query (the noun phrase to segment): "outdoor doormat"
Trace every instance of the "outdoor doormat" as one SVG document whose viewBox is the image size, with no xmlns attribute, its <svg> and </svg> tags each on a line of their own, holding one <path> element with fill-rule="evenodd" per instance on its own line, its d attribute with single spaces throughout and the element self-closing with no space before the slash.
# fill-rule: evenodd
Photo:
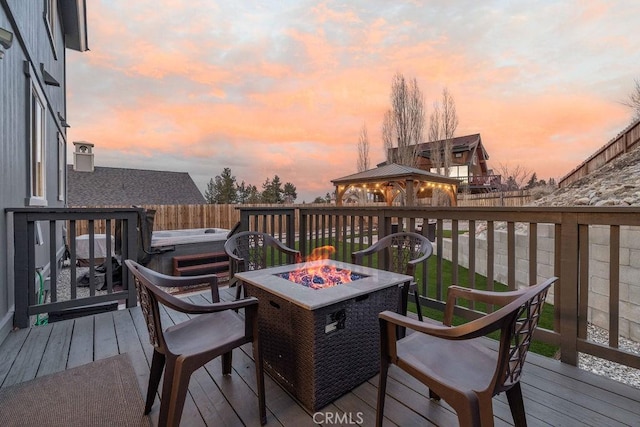
<svg viewBox="0 0 640 427">
<path fill-rule="evenodd" d="M 149 417 L 144 415 L 144 402 L 138 384 L 135 372 L 127 355 L 119 355 L 0 389 L 0 425 L 4 427 L 9 426 L 128 426 L 151 426 Z"/>
</svg>

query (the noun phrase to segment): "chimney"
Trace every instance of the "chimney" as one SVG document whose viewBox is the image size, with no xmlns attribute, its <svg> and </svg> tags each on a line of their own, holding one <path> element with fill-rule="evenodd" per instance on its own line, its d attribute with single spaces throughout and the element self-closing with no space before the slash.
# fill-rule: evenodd
<svg viewBox="0 0 640 427">
<path fill-rule="evenodd" d="M 84 141 L 74 141 L 73 143 L 75 147 L 74 156 L 74 170 L 81 172 L 94 172 L 94 155 L 92 151 L 94 146 L 94 144 Z"/>
</svg>

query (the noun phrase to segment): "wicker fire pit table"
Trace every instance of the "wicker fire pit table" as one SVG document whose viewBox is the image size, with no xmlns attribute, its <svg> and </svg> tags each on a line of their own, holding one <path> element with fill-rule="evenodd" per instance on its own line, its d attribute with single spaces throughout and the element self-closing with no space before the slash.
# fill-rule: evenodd
<svg viewBox="0 0 640 427">
<path fill-rule="evenodd" d="M 385 310 L 398 310 L 402 287 L 407 285 L 413 279 L 409 276 L 331 260 L 322 260 L 309 263 L 296 264 L 238 273 L 234 276 L 243 283 L 247 294 L 259 298 L 259 327 L 266 371 L 291 394 L 311 411 L 316 411 L 378 373 L 379 369 L 379 329 L 378 314 Z M 342 276 L 336 285 L 327 286 L 308 269 L 331 270 Z M 304 284 L 292 281 L 301 279 Z"/>
</svg>

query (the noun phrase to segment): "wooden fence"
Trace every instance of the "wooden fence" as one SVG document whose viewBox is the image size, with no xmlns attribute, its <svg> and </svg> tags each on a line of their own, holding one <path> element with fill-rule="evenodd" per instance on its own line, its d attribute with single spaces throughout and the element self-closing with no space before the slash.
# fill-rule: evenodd
<svg viewBox="0 0 640 427">
<path fill-rule="evenodd" d="M 321 204 L 254 204 L 250 205 L 234 204 L 199 204 L 197 205 L 141 205 L 142 208 L 155 211 L 154 230 L 170 230 L 204 228 L 211 228 L 232 229 L 241 219 L 239 208 L 272 208 L 329 207 L 333 205 Z M 528 190 L 520 190 L 507 192 L 497 192 L 467 195 L 462 194 L 458 195 L 458 206 L 471 207 L 518 207 L 525 206 L 533 200 L 532 196 Z M 85 221 L 76 221 L 76 235 L 88 234 L 89 224 Z M 95 221 L 95 233 L 105 233 L 105 224 Z M 299 212 L 296 208 L 295 219 L 296 229 L 299 222 Z M 131 206 L 110 206 L 101 208 L 126 208 Z M 381 209 L 385 208 L 386 204 L 378 204 Z M 431 208 L 426 205 L 422 208 Z"/>
<path fill-rule="evenodd" d="M 630 125 L 613 139 L 602 147 L 596 152 L 566 175 L 558 182 L 560 188 L 565 187 L 596 170 L 602 166 L 610 162 L 619 156 L 629 151 L 640 143 L 640 119 Z"/>
<path fill-rule="evenodd" d="M 529 190 L 517 190 L 504 192 L 500 191 L 480 194 L 458 194 L 458 206 L 463 207 L 519 207 L 524 206 L 532 202 L 533 198 Z"/>
<path fill-rule="evenodd" d="M 239 208 L 256 207 L 256 208 L 267 207 L 291 208 L 303 206 L 326 206 L 326 204 L 290 204 L 286 205 L 256 204 L 252 205 L 230 204 L 200 204 L 198 205 L 143 205 L 139 207 L 150 210 L 155 210 L 154 230 L 170 230 L 204 228 L 211 228 L 232 229 L 240 220 L 240 213 Z M 88 221 L 76 221 L 76 235 L 88 234 L 89 226 Z M 105 233 L 106 225 L 96 219 L 94 228 L 96 233 Z M 122 208 L 126 206 L 110 206 L 101 208 Z M 298 225 L 298 214 L 296 209 L 295 225 Z"/>
</svg>

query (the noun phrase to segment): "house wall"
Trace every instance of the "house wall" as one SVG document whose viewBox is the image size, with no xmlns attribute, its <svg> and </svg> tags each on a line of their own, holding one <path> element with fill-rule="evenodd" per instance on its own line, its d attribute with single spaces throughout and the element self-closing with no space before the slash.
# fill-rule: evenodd
<svg viewBox="0 0 640 427">
<path fill-rule="evenodd" d="M 66 118 L 65 51 L 60 12 L 52 45 L 43 16 L 45 1 L 3 0 L 0 4 L 0 26 L 14 34 L 13 43 L 0 62 L 0 283 L 0 343 L 13 325 L 14 288 L 13 277 L 13 240 L 11 216 L 4 209 L 28 206 L 30 191 L 30 134 L 28 126 L 28 110 L 31 96 L 29 79 L 41 89 L 47 104 L 45 123 L 45 140 L 46 193 L 47 207 L 64 207 L 64 200 L 58 200 L 58 133 L 63 143 L 61 150 L 66 153 L 66 132 L 58 120 L 58 112 Z M 36 247 L 37 263 L 47 269 L 46 261 L 48 257 L 48 224 L 41 224 L 45 244 Z M 60 83 L 60 87 L 45 85 L 40 63 Z M 30 77 L 25 74 L 26 64 L 31 64 Z M 60 231 L 56 240 L 62 246 L 62 239 Z"/>
</svg>

